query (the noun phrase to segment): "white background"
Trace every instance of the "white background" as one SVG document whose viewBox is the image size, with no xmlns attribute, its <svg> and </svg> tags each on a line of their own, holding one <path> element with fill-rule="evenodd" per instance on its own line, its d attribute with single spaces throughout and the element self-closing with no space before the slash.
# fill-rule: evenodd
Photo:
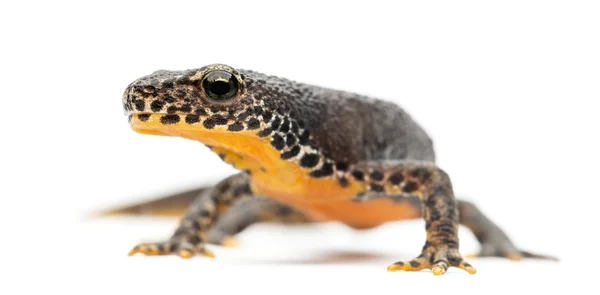
<svg viewBox="0 0 600 295">
<path fill-rule="evenodd" d="M 87 294 L 162 294 L 166 293 L 211 294 L 246 292 L 308 294 L 325 292 L 348 293 L 479 292 L 494 293 L 524 290 L 584 290 L 597 270 L 598 157 L 598 103 L 600 96 L 600 10 L 596 1 L 432 1 L 392 2 L 362 1 L 357 5 L 346 2 L 282 2 L 232 1 L 143 1 L 42 1 L 0 5 L 1 191 L 1 294 L 72 290 Z M 419 253 L 425 236 L 422 220 L 389 224 L 368 232 L 356 232 L 338 224 L 292 228 L 262 225 L 251 228 L 240 236 L 239 249 L 210 248 L 218 255 L 215 261 L 199 258 L 185 261 L 172 257 L 125 257 L 128 250 L 137 242 L 168 237 L 177 220 L 137 219 L 85 220 L 86 212 L 149 198 L 165 192 L 216 181 L 234 172 L 200 144 L 182 139 L 139 135 L 129 128 L 121 107 L 121 94 L 130 81 L 159 69 L 182 70 L 216 62 L 396 101 L 414 116 L 434 138 L 440 166 L 451 174 L 458 195 L 475 203 L 523 248 L 559 256 L 561 263 L 526 261 L 517 263 L 499 259 L 476 259 L 469 261 L 480 271 L 474 277 L 455 269 L 440 278 L 428 273 L 386 273 L 385 268 L 393 261 L 410 259 Z M 476 252 L 478 245 L 466 228 L 461 228 L 461 252 Z"/>
</svg>

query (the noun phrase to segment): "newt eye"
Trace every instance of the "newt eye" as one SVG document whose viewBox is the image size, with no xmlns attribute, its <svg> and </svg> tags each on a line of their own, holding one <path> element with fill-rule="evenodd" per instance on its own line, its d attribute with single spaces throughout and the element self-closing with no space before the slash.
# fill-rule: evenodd
<svg viewBox="0 0 600 295">
<path fill-rule="evenodd" d="M 206 74 L 203 79 L 202 84 L 203 91 L 204 91 L 208 98 L 220 102 L 228 100 L 236 96 L 238 89 L 238 82 L 236 78 L 230 73 L 226 71 L 219 70 L 215 70 Z"/>
</svg>

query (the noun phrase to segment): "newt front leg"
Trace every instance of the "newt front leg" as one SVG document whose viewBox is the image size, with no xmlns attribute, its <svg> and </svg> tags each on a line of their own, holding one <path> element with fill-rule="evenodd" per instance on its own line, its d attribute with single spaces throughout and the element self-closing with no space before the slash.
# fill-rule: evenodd
<svg viewBox="0 0 600 295">
<path fill-rule="evenodd" d="M 384 162 L 369 162 L 360 164 L 353 168 L 355 175 L 361 175 L 366 189 L 354 198 L 358 201 L 366 201 L 373 198 L 402 195 L 411 196 L 418 195 L 422 203 L 422 213 L 426 223 L 427 239 L 420 255 L 411 261 L 399 261 L 387 267 L 389 271 L 403 270 L 408 271 L 419 271 L 423 269 L 431 269 L 435 275 L 440 275 L 446 272 L 450 266 L 461 268 L 471 274 L 477 273 L 475 268 L 465 261 L 459 251 L 459 241 L 457 233 L 459 224 L 459 219 L 457 205 L 449 176 L 443 171 L 434 165 L 426 162 L 388 161 Z"/>
</svg>

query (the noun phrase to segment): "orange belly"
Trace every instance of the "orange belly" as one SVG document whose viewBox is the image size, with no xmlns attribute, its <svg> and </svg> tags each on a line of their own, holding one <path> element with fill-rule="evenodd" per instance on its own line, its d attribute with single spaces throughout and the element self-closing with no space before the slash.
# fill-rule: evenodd
<svg viewBox="0 0 600 295">
<path fill-rule="evenodd" d="M 296 186 L 290 185 L 284 188 L 271 179 L 263 178 L 262 175 L 252 176 L 253 181 L 252 186 L 253 190 L 257 195 L 266 196 L 302 211 L 311 219 L 315 221 L 338 221 L 357 229 L 365 229 L 374 227 L 390 221 L 408 219 L 419 218 L 421 213 L 419 208 L 408 201 L 400 202 L 382 198 L 359 203 L 351 200 L 360 187 L 352 184 L 346 188 L 342 188 L 334 179 L 319 179 L 309 178 L 302 175 L 295 175 L 298 179 Z"/>
<path fill-rule="evenodd" d="M 134 116 L 131 122 L 132 128 L 140 133 L 181 137 L 196 140 L 213 147 L 214 152 L 222 155 L 225 161 L 242 170 L 247 170 L 251 172 L 251 184 L 253 192 L 257 195 L 274 199 L 302 211 L 315 221 L 329 221 L 336 220 L 355 228 L 370 228 L 389 221 L 416 218 L 420 217 L 420 210 L 410 202 L 395 202 L 389 199 L 380 199 L 359 203 L 353 202 L 351 198 L 364 189 L 364 185 L 350 180 L 349 185 L 345 188 L 339 185 L 334 178 L 314 178 L 309 176 L 306 170 L 293 162 L 280 159 L 279 151 L 271 147 L 269 139 L 257 137 L 256 132 L 244 131 L 234 133 L 218 128 L 208 130 L 197 126 L 192 126 L 181 123 L 166 125 L 160 124 L 158 116 L 152 115 L 148 120 L 143 122 Z"/>
</svg>

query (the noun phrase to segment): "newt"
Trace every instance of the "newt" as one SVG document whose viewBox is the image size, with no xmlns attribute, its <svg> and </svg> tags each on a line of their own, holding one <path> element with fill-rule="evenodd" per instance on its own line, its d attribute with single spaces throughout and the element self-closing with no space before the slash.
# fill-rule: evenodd
<svg viewBox="0 0 600 295">
<path fill-rule="evenodd" d="M 388 267 L 389 271 L 411 271 L 430 270 L 435 275 L 443 274 L 453 266 L 475 275 L 476 269 L 464 259 L 459 250 L 458 227 L 462 224 L 471 230 L 481 245 L 480 257 L 503 257 L 515 260 L 525 258 L 555 259 L 518 249 L 503 231 L 489 219 L 473 204 L 455 197 L 450 176 L 437 165 L 432 139 L 417 122 L 398 105 L 388 101 L 354 93 L 311 85 L 250 70 L 237 69 L 224 64 L 213 64 L 199 68 L 180 71 L 160 70 L 129 83 L 121 99 L 130 126 L 135 132 L 152 135 L 179 137 L 200 142 L 239 171 L 210 187 L 204 187 L 115 210 L 111 213 L 160 214 L 182 217 L 172 236 L 164 241 L 139 243 L 128 254 L 163 255 L 178 255 L 185 259 L 196 255 L 213 257 L 206 244 L 226 244 L 247 227 L 258 222 L 298 223 L 336 221 L 356 229 L 370 229 L 388 222 L 419 218 L 425 219 L 426 240 L 420 254 L 410 261 L 398 261 Z"/>
</svg>

